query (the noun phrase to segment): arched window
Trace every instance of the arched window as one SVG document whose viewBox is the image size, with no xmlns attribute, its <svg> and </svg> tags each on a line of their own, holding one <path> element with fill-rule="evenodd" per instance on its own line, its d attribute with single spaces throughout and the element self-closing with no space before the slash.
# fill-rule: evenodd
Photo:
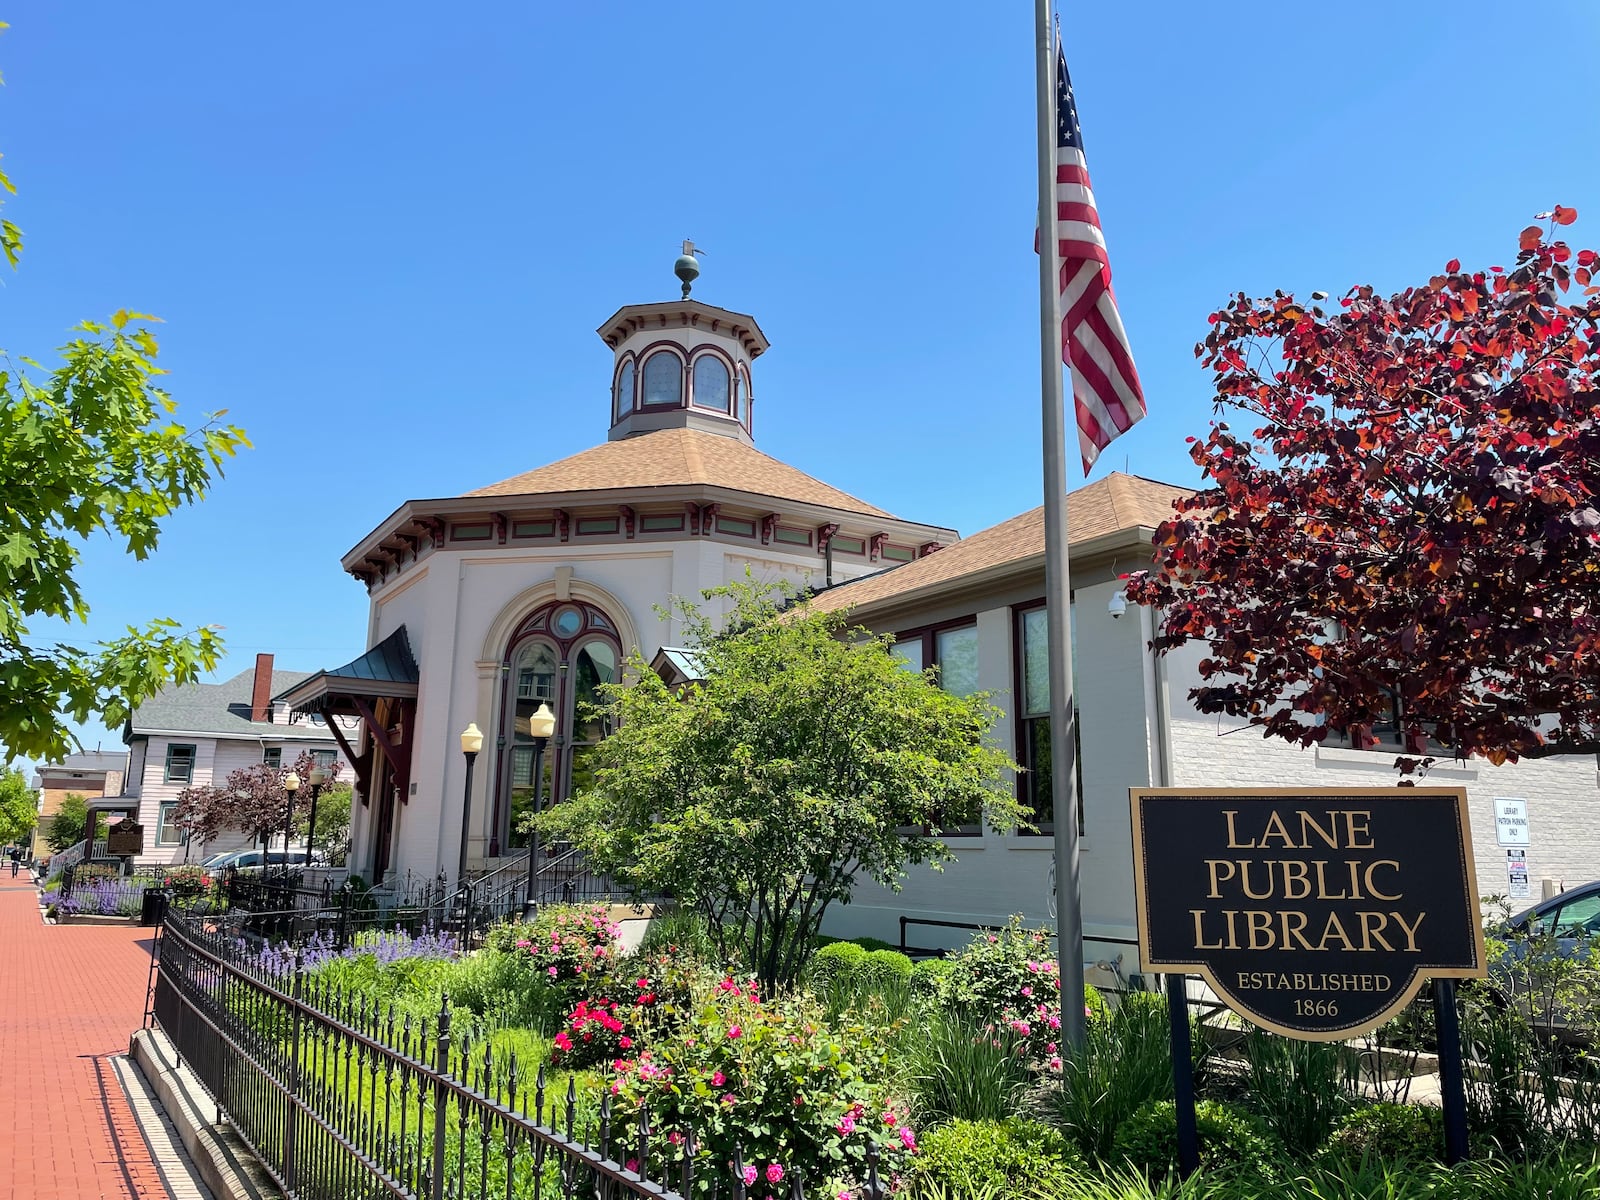
<svg viewBox="0 0 1600 1200">
<path fill-rule="evenodd" d="M 537 802 L 541 808 L 564 799 L 593 779 L 587 760 L 609 729 L 587 709 L 602 702 L 599 685 L 617 681 L 622 654 L 614 623 L 597 607 L 577 601 L 556 601 L 542 607 L 521 623 L 506 654 L 501 733 L 504 749 L 494 807 L 495 831 L 491 842 L 502 852 L 527 845 L 527 836 L 518 827 Z M 539 779 L 535 775 L 536 747 L 528 731 L 530 718 L 542 703 L 548 703 L 556 717 L 555 732 L 546 745 Z"/>
<path fill-rule="evenodd" d="M 739 367 L 735 381 L 734 404 L 734 416 L 741 424 L 745 424 L 747 420 L 747 410 L 746 406 L 747 392 L 747 378 L 743 367 Z"/>
<path fill-rule="evenodd" d="M 615 410 L 618 419 L 629 414 L 634 408 L 635 376 L 634 362 L 631 358 L 625 361 L 618 375 L 615 394 Z"/>
<path fill-rule="evenodd" d="M 659 351 L 646 360 L 643 369 L 643 394 L 641 407 L 676 407 L 681 405 L 683 394 L 683 363 L 677 356 L 669 351 Z"/>
<path fill-rule="evenodd" d="M 729 412 L 730 382 L 728 369 L 720 359 L 709 353 L 696 358 L 693 371 L 693 401 L 696 406 L 713 410 L 725 414 Z"/>
</svg>

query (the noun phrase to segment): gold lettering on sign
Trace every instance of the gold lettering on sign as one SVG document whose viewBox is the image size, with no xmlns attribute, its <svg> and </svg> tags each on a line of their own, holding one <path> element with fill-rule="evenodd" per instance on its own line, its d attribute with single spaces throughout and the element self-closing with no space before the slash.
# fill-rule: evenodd
<svg viewBox="0 0 1600 1200">
<path fill-rule="evenodd" d="M 1269 811 L 1263 816 L 1248 816 L 1243 809 L 1222 810 L 1227 850 L 1276 853 L 1204 859 L 1208 900 L 1247 901 L 1240 907 L 1191 909 L 1195 950 L 1225 950 L 1420 954 L 1418 933 L 1427 914 L 1388 906 L 1404 904 L 1404 868 L 1395 858 L 1369 859 L 1358 852 L 1375 850 L 1370 809 L 1328 808 L 1319 810 Z M 1363 906 L 1350 911 L 1307 910 L 1303 904 L 1343 901 Z M 1333 858 L 1288 857 L 1287 852 L 1325 853 L 1331 850 L 1357 856 Z M 1387 977 L 1360 975 L 1349 979 L 1373 980 Z"/>
</svg>

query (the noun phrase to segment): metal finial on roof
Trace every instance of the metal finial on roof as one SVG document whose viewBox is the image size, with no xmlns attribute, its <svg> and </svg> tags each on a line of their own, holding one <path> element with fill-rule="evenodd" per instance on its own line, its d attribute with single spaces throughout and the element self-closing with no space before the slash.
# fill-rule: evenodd
<svg viewBox="0 0 1600 1200">
<path fill-rule="evenodd" d="M 699 275 L 699 264 L 696 256 L 697 250 L 692 240 L 685 239 L 682 244 L 682 253 L 674 265 L 674 272 L 682 283 L 682 296 L 685 300 L 689 297 L 692 283 Z"/>
</svg>

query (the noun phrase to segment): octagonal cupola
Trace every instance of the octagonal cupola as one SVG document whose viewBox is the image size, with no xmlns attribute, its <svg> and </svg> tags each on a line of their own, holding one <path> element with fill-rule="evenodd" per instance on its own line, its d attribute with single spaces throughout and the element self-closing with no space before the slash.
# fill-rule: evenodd
<svg viewBox="0 0 1600 1200">
<path fill-rule="evenodd" d="M 690 299 L 691 285 L 700 272 L 692 242 L 686 242 L 674 269 L 682 284 L 679 300 L 624 306 L 596 331 L 615 354 L 610 389 L 611 416 L 610 441 L 666 428 L 692 428 L 752 442 L 752 364 L 770 345 L 753 317 Z"/>
</svg>

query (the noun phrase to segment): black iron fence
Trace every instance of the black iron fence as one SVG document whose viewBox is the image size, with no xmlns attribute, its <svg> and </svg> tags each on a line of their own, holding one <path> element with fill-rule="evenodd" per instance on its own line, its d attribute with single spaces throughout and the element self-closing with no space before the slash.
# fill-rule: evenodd
<svg viewBox="0 0 1600 1200">
<path fill-rule="evenodd" d="M 510 1200 L 622 1200 L 634 1196 L 673 1200 L 686 1196 L 747 1198 L 742 1155 L 726 1167 L 703 1160 L 692 1131 L 652 1131 L 646 1115 L 626 1118 L 613 1110 L 610 1093 L 580 1096 L 570 1076 L 564 1094 L 548 1094 L 543 1066 L 530 1073 L 513 1053 L 497 1054 L 484 1029 L 455 1019 L 447 998 L 434 1018 L 420 1020 L 340 996 L 294 965 L 275 970 L 269 955 L 248 952 L 223 925 L 202 915 L 172 913 L 160 933 L 152 1016 L 248 1145 L 290 1198 L 433 1200 L 500 1197 Z M 884 1193 L 873 1162 L 860 1200 L 880 1200 Z M 804 1179 L 797 1173 L 789 1179 L 789 1200 L 804 1200 Z"/>
</svg>

